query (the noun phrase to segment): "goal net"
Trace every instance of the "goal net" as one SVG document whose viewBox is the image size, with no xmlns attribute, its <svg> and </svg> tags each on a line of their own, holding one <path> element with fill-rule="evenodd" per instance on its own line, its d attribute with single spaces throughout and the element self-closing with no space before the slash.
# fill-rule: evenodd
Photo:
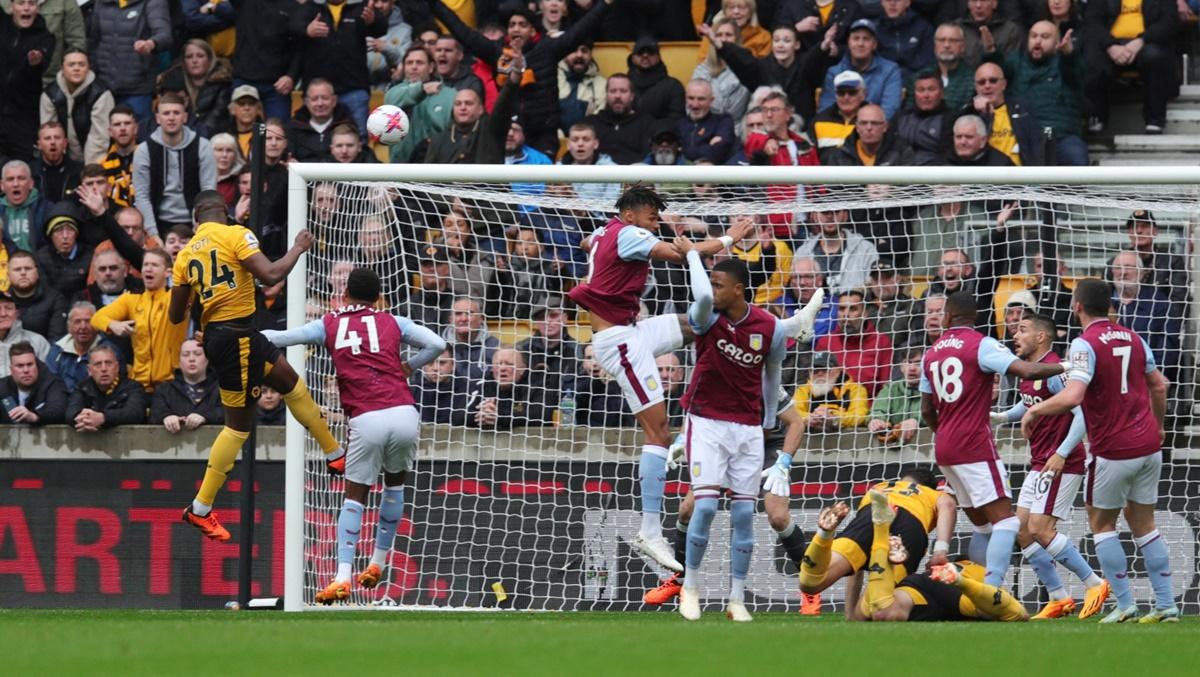
<svg viewBox="0 0 1200 677">
<path fill-rule="evenodd" d="M 1171 384 L 1158 524 L 1170 547 L 1176 592 L 1188 613 L 1198 613 L 1195 516 L 1200 513 L 1200 464 L 1193 407 L 1197 321 L 1193 247 L 1198 217 L 1196 178 L 1182 185 L 1173 170 L 1095 169 L 1068 175 L 1050 168 L 972 173 L 944 168 L 805 169 L 727 168 L 428 167 L 292 166 L 290 228 L 312 230 L 317 242 L 289 281 L 289 324 L 294 326 L 340 305 L 350 269 L 369 265 L 383 278 L 385 307 L 438 331 L 450 345 L 449 355 L 411 377 L 423 420 L 415 466 L 409 476 L 405 511 L 384 583 L 371 592 L 355 588 L 350 601 L 359 605 L 474 609 L 639 610 L 644 592 L 668 574 L 630 548 L 639 526 L 638 463 L 641 438 L 616 386 L 591 359 L 588 316 L 562 298 L 589 270 L 580 241 L 612 217 L 621 186 L 640 180 L 657 186 L 669 202 L 660 235 L 719 236 L 736 219 L 754 219 L 758 229 L 729 253 L 748 262 L 755 301 L 775 313 L 790 314 L 822 285 L 832 299 L 819 318 L 816 343 L 790 345 L 783 378 L 789 395 L 803 389 L 810 426 L 792 467 L 792 517 L 811 536 L 819 509 L 841 499 L 856 505 L 871 483 L 894 478 L 907 465 L 932 466 L 932 435 L 919 424 L 919 396 L 906 365 L 943 331 L 943 295 L 963 288 L 976 293 L 979 329 L 1011 346 L 1013 328 L 1025 311 L 1050 315 L 1059 325 L 1058 352 L 1081 331 L 1070 312 L 1070 291 L 1083 276 L 1114 281 L 1116 317 L 1145 336 Z M 343 486 L 326 475 L 319 450 L 294 421 L 289 423 L 287 607 L 308 607 L 336 571 L 336 524 Z M 799 604 L 797 573 L 759 506 L 753 561 L 746 586 L 748 607 L 760 611 L 795 610 Z M 346 430 L 328 355 L 321 348 L 289 352 L 341 440 Z M 656 263 L 642 300 L 645 314 L 686 313 L 690 292 L 685 267 Z M 701 583 L 708 605 L 721 605 L 728 586 L 728 515 L 724 503 L 714 525 Z M 679 401 L 691 371 L 692 350 L 658 358 L 673 430 L 683 422 Z M 1016 426 L 999 426 L 995 432 L 1015 495 L 1026 473 L 1030 454 Z M 676 508 L 689 487 L 685 468 L 669 473 L 663 527 L 669 541 L 675 537 Z M 1016 552 L 1007 584 L 1032 608 L 1044 592 Z M 1073 516 L 1060 525 L 1098 570 L 1080 495 Z M 354 570 L 362 570 L 371 553 L 378 492 L 372 492 Z M 1143 564 L 1121 523 L 1138 599 L 1151 595 Z M 1007 410 L 1018 398 L 1015 381 L 998 380 L 993 410 Z M 971 525 L 961 516 L 951 551 L 965 553 Z M 842 584 L 823 593 L 825 612 L 841 609 Z M 1080 583 L 1061 571 L 1072 595 L 1082 596 Z"/>
</svg>

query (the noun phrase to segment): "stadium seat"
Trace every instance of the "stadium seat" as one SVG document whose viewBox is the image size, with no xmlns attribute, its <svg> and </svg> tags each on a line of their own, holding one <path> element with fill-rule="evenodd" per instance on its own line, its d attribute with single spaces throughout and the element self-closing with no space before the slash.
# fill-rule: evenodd
<svg viewBox="0 0 1200 677">
<path fill-rule="evenodd" d="M 695 41 L 660 42 L 660 54 L 670 76 L 686 84 L 691 78 L 693 70 L 698 63 L 699 42 Z M 616 73 L 623 73 L 629 70 L 627 58 L 631 52 L 633 42 L 596 42 L 593 49 L 593 57 L 599 67 L 600 73 L 606 77 Z"/>
<path fill-rule="evenodd" d="M 533 331 L 531 323 L 527 320 L 489 320 L 487 324 L 489 333 L 497 338 L 503 346 L 513 346 L 532 335 Z"/>
<path fill-rule="evenodd" d="M 930 283 L 932 277 L 925 275 L 913 276 L 910 279 L 910 288 L 909 293 L 912 298 L 920 298 L 924 295 Z"/>
</svg>

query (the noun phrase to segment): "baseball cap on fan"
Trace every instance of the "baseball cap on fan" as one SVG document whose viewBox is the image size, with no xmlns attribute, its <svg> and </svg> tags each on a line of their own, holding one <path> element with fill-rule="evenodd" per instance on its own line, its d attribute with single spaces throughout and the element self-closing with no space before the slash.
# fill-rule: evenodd
<svg viewBox="0 0 1200 677">
<path fill-rule="evenodd" d="M 848 89 L 852 89 L 856 90 L 861 89 L 866 85 L 862 77 L 858 72 L 851 70 L 847 70 L 838 74 L 834 79 L 834 86 L 835 90 Z"/>
</svg>

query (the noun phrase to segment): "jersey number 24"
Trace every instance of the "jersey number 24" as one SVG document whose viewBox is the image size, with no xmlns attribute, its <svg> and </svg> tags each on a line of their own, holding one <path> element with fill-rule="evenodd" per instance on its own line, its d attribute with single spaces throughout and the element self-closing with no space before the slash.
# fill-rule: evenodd
<svg viewBox="0 0 1200 677">
<path fill-rule="evenodd" d="M 233 271 L 226 265 L 219 263 L 216 249 L 210 249 L 210 265 L 208 271 L 200 259 L 195 258 L 190 260 L 188 264 L 189 271 L 199 283 L 201 300 L 209 300 L 213 295 L 213 289 L 221 284 L 226 284 L 229 289 L 235 289 L 237 285 Z"/>
</svg>

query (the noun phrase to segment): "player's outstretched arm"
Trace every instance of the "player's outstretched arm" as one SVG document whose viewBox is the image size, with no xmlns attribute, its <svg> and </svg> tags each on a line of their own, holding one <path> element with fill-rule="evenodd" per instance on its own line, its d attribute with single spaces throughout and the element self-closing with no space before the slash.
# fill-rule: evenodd
<svg viewBox="0 0 1200 677">
<path fill-rule="evenodd" d="M 313 237 L 309 231 L 302 230 L 298 233 L 293 245 L 284 256 L 273 262 L 260 252 L 256 252 L 242 261 L 248 271 L 256 278 L 268 286 L 274 285 L 284 280 L 299 260 L 300 256 L 312 246 Z"/>
<path fill-rule="evenodd" d="M 402 316 L 392 316 L 401 330 L 402 342 L 408 345 L 416 346 L 419 350 L 417 354 L 407 361 L 407 365 L 410 371 L 415 371 L 430 363 L 445 351 L 447 346 L 445 340 L 429 329 L 414 322 L 410 319 Z"/>
<path fill-rule="evenodd" d="M 957 502 L 951 495 L 944 493 L 938 497 L 935 506 L 937 517 L 935 527 L 935 543 L 932 550 L 930 565 L 946 564 L 951 539 L 955 531 L 957 512 Z"/>
<path fill-rule="evenodd" d="M 713 310 L 713 292 L 710 280 L 702 262 L 699 252 L 689 243 L 680 245 L 688 249 L 687 259 L 693 302 L 689 307 L 688 318 L 694 333 L 701 334 L 706 332 L 715 320 L 715 314 Z M 686 238 L 676 238 L 677 242 Z"/>
<path fill-rule="evenodd" d="M 681 247 L 678 238 L 672 243 L 660 241 L 650 250 L 649 259 L 677 263 L 685 263 L 687 252 L 692 250 L 696 251 L 702 256 L 712 255 L 728 249 L 735 243 L 748 237 L 755 227 L 752 219 L 736 221 L 729 229 L 726 235 L 709 239 L 693 244 L 688 248 Z"/>
<path fill-rule="evenodd" d="M 1013 407 L 1006 411 L 1002 412 L 994 412 L 990 413 L 990 422 L 994 425 L 998 425 L 1018 422 L 1026 411 L 1026 407 L 1023 402 L 1017 402 Z"/>
<path fill-rule="evenodd" d="M 263 330 L 262 334 L 275 345 L 282 348 L 297 345 L 320 345 L 324 343 L 326 335 L 323 319 L 317 319 L 299 327 L 287 330 Z"/>
<path fill-rule="evenodd" d="M 1067 365 L 1063 363 L 1036 363 L 1023 360 L 1016 360 L 1009 364 L 1006 374 L 1029 380 L 1036 380 L 1047 379 L 1061 374 L 1067 370 Z"/>
</svg>

